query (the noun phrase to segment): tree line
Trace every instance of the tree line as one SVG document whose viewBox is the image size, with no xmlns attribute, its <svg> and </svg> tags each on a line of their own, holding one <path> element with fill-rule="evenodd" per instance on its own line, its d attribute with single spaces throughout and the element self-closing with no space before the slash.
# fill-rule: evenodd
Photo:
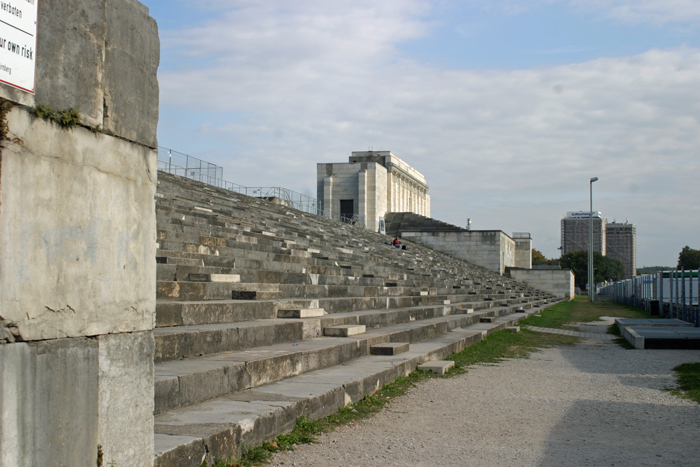
<svg viewBox="0 0 700 467">
<path fill-rule="evenodd" d="M 532 253 L 532 260 L 533 266 L 549 264 L 554 265 L 558 264 L 562 268 L 571 269 L 575 275 L 576 286 L 585 289 L 588 279 L 588 251 L 578 251 L 565 254 L 558 260 L 547 259 L 541 252 L 533 248 Z M 620 260 L 615 259 L 604 256 L 594 251 L 593 265 L 594 263 L 594 281 L 598 283 L 609 281 L 623 280 L 625 276 L 624 265 Z M 677 269 L 700 269 L 700 250 L 685 246 L 679 254 Z M 668 268 L 658 267 L 659 270 Z M 640 268 L 639 273 L 644 273 L 640 270 L 645 268 Z"/>
</svg>

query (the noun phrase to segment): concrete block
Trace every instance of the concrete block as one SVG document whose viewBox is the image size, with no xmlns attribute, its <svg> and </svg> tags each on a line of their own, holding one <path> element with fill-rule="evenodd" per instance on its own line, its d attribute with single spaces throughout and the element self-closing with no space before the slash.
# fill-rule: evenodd
<svg viewBox="0 0 700 467">
<path fill-rule="evenodd" d="M 356 335 L 366 333 L 366 325 L 338 325 L 324 328 L 324 335 L 332 337 L 348 337 Z"/>
<path fill-rule="evenodd" d="M 39 2 L 37 24 L 39 33 L 37 37 L 36 95 L 12 91 L 7 86 L 0 86 L 0 96 L 29 106 L 40 104 L 59 110 L 74 107 L 80 112 L 82 123 L 90 127 L 98 126 L 106 132 L 153 148 L 157 147 L 156 133 L 159 95 L 157 77 L 160 49 L 156 22 L 149 16 L 147 7 L 134 0 L 125 0 L 114 2 L 95 2 L 91 0 L 68 0 L 60 2 Z"/>
<path fill-rule="evenodd" d="M 147 7 L 135 0 L 105 1 L 105 62 L 103 79 L 104 87 L 104 118 L 102 127 L 104 131 L 157 149 L 157 138 L 156 133 L 159 114 L 159 88 L 157 78 L 157 73 L 160 57 L 160 45 L 156 21 L 149 16 Z"/>
<path fill-rule="evenodd" d="M 296 308 L 292 309 L 281 309 L 277 311 L 277 318 L 290 318 L 295 319 L 312 318 L 316 318 L 324 316 L 326 314 L 324 308 Z"/>
<path fill-rule="evenodd" d="M 484 317 L 480 317 L 480 322 L 483 323 L 494 323 L 496 318 L 492 316 L 486 316 Z"/>
<path fill-rule="evenodd" d="M 313 339 L 322 336 L 322 331 L 321 320 L 315 319 L 305 319 L 302 323 L 302 340 Z"/>
<path fill-rule="evenodd" d="M 240 282 L 240 275 L 236 274 L 209 274 L 209 282 Z"/>
<path fill-rule="evenodd" d="M 520 326 L 506 326 L 505 329 L 513 333 L 519 333 L 520 331 Z"/>
<path fill-rule="evenodd" d="M 153 457 L 154 367 L 153 363 L 154 347 L 154 339 L 151 331 L 134 333 L 110 334 L 98 337 L 99 359 L 99 430 L 98 441 L 102 448 L 104 463 L 112 462 L 116 465 L 150 465 Z"/>
<path fill-rule="evenodd" d="M 0 278 L 0 307 L 4 318 L 15 322 L 23 340 L 77 337 L 119 332 L 152 330 L 155 305 L 155 281 L 144 279 L 156 277 L 155 248 L 155 211 L 153 207 L 157 171 L 156 154 L 148 148 L 79 127 L 68 130 L 58 129 L 51 123 L 33 117 L 24 109 L 16 107 L 8 114 L 8 139 L 3 142 L 0 202 L 2 206 L 0 254 L 3 272 Z"/>
<path fill-rule="evenodd" d="M 31 343 L 0 344 L 0 406 L 2 406 L 0 440 L 0 466 L 96 466 L 99 433 L 98 384 L 98 370 L 99 352 L 96 338 L 73 338 Z"/>
<path fill-rule="evenodd" d="M 106 23 L 104 2 L 97 3 L 90 0 L 69 0 L 65 2 L 39 2 L 38 17 L 36 88 L 35 99 L 37 103 L 59 110 L 73 107 L 80 111 L 82 121 L 89 126 L 103 125 L 104 90 L 102 82 L 105 66 L 104 60 L 106 33 Z"/>
<path fill-rule="evenodd" d="M 377 344 L 370 346 L 370 355 L 395 355 L 403 353 L 409 350 L 409 342 L 389 342 L 385 343 Z"/>
<path fill-rule="evenodd" d="M 429 371 L 435 374 L 442 375 L 446 374 L 447 371 L 453 367 L 454 367 L 455 363 L 454 361 L 437 360 L 423 363 L 417 366 L 422 370 Z"/>
</svg>

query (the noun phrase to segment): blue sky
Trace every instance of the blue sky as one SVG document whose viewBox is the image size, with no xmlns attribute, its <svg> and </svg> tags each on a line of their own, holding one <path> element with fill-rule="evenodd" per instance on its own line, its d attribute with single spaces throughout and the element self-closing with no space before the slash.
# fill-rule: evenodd
<svg viewBox="0 0 700 467">
<path fill-rule="evenodd" d="M 694 0 L 535 0 L 449 1 L 211 0 L 207 2 L 143 0 L 158 23 L 161 40 L 159 145 L 224 166 L 224 179 L 248 186 L 283 186 L 315 197 L 316 162 L 344 162 L 353 150 L 390 150 L 427 176 L 432 201 L 432 217 L 461 226 L 471 217 L 473 229 L 532 233 L 534 246 L 548 257 L 559 257 L 560 221 L 567 211 L 588 209 L 588 179 L 595 175 L 594 208 L 610 220 L 629 221 L 637 225 L 637 266 L 674 265 L 683 245 L 700 248 L 700 154 L 700 2 Z"/>
</svg>

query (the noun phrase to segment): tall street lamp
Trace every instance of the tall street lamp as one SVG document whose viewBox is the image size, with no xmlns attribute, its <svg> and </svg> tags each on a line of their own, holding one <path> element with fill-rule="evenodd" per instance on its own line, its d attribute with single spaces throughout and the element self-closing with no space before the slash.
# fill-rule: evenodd
<svg viewBox="0 0 700 467">
<path fill-rule="evenodd" d="M 593 253 L 593 220 L 592 197 L 592 186 L 593 182 L 597 181 L 599 177 L 594 177 L 590 179 L 589 187 L 590 185 L 590 206 L 589 217 L 590 237 L 589 244 L 588 267 L 588 277 L 589 297 L 591 302 L 595 301 L 594 300 L 595 289 L 594 282 Z"/>
</svg>

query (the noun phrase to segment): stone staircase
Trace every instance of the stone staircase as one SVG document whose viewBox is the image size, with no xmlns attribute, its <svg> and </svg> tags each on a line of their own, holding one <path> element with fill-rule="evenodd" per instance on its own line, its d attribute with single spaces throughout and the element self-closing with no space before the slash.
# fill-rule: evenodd
<svg viewBox="0 0 700 467">
<path fill-rule="evenodd" d="M 424 216 L 409 212 L 401 212 L 397 213 L 388 213 L 385 215 L 386 229 L 386 234 L 390 236 L 395 236 L 405 232 L 465 232 L 467 229 Z"/>
<path fill-rule="evenodd" d="M 321 418 L 414 370 L 418 364 L 443 358 L 557 300 L 551 295 L 416 244 L 403 251 L 386 245 L 390 237 L 160 172 L 156 206 L 158 240 L 155 348 L 155 466 L 194 466 L 233 454 L 240 457 L 243 447 L 255 445 L 292 429 L 298 416 Z"/>
</svg>

